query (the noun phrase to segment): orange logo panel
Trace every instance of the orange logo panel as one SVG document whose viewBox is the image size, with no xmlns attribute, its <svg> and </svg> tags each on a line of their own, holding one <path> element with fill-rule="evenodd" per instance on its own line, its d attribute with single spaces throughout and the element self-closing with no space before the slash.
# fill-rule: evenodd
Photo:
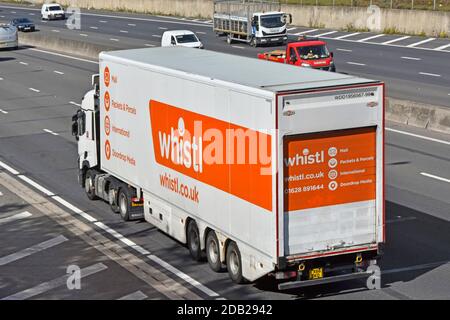
<svg viewBox="0 0 450 320">
<path fill-rule="evenodd" d="M 108 112 L 110 108 L 110 95 L 108 91 L 106 91 L 104 95 L 104 102 L 106 111 Z"/>
<path fill-rule="evenodd" d="M 109 87 L 111 77 L 109 68 L 107 67 L 105 67 L 104 72 L 104 82 L 106 87 Z"/>
<path fill-rule="evenodd" d="M 284 144 L 284 191 L 285 211 L 292 211 L 376 199 L 376 132 L 374 128 L 364 128 L 321 134 L 310 134 L 286 138 Z"/>
<path fill-rule="evenodd" d="M 159 102 L 151 100 L 149 104 L 155 158 L 157 163 L 247 201 L 258 206 L 271 211 L 272 205 L 271 144 L 271 135 L 249 129 Z M 255 139 L 253 145 L 249 139 L 240 144 L 233 134 L 243 134 L 247 134 Z M 254 158 L 254 152 L 259 153 L 262 147 L 267 156 L 264 160 Z M 241 154 L 243 148 L 245 155 Z"/>
</svg>

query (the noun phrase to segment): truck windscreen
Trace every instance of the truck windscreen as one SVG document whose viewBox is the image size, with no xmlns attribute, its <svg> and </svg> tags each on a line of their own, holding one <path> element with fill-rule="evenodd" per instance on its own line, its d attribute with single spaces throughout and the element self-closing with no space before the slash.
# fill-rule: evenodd
<svg viewBox="0 0 450 320">
<path fill-rule="evenodd" d="M 279 28 L 285 25 L 285 24 L 282 20 L 282 16 L 280 15 L 269 15 L 265 16 L 261 16 L 261 26 L 267 28 Z"/>
<path fill-rule="evenodd" d="M 316 59 L 327 58 L 331 55 L 330 54 L 326 46 L 324 45 L 316 45 L 312 46 L 297 47 L 298 53 L 299 55 L 302 60 L 309 60 Z"/>
</svg>

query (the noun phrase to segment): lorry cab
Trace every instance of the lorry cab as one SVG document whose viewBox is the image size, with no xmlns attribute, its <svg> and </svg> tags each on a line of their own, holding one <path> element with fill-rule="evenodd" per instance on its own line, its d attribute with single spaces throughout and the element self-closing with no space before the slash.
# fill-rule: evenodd
<svg viewBox="0 0 450 320">
<path fill-rule="evenodd" d="M 252 39 L 251 44 L 254 46 L 261 44 L 274 43 L 287 43 L 287 24 L 291 22 L 292 19 L 291 16 L 282 12 L 275 12 L 264 12 L 254 13 L 252 19 Z"/>
<path fill-rule="evenodd" d="M 329 51 L 325 42 L 317 39 L 318 40 L 303 40 L 296 42 L 288 44 L 286 50 L 287 57 L 286 58 L 286 63 L 298 66 L 317 69 L 335 72 L 336 70 L 333 57 L 333 53 Z"/>
</svg>

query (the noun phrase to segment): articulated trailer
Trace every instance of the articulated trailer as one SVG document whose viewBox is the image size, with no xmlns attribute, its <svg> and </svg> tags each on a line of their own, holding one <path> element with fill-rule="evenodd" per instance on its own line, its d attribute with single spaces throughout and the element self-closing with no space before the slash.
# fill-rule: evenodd
<svg viewBox="0 0 450 320">
<path fill-rule="evenodd" d="M 226 268 L 234 282 L 254 281 L 266 275 L 277 277 L 280 289 L 292 288 L 370 276 L 367 267 L 376 264 L 385 238 L 384 195 L 384 86 L 381 82 L 352 76 L 309 69 L 209 51 L 178 47 L 167 47 L 106 52 L 100 54 L 100 74 L 93 79 L 94 89 L 85 94 L 81 107 L 73 118 L 72 131 L 78 141 L 79 182 L 90 199 L 101 198 L 108 202 L 114 212 L 119 212 L 124 220 L 144 219 L 187 246 L 193 259 L 200 260 L 205 256 L 214 272 Z"/>
<path fill-rule="evenodd" d="M 255 47 L 262 44 L 272 44 L 279 45 L 284 44 L 288 41 L 287 27 L 292 21 L 292 16 L 281 11 L 281 6 L 279 1 L 265 0 L 214 0 L 213 25 L 213 31 L 219 35 L 226 35 L 229 45 L 234 41 L 246 42 Z"/>
</svg>

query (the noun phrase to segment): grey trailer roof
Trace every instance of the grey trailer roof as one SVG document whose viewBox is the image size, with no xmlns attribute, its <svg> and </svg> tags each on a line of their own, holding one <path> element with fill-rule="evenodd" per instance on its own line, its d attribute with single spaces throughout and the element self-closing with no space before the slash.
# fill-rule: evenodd
<svg viewBox="0 0 450 320">
<path fill-rule="evenodd" d="M 101 60 L 105 55 L 115 58 L 123 63 L 133 64 L 135 62 L 146 65 L 166 68 L 219 80 L 274 92 L 278 92 L 294 90 L 302 90 L 365 83 L 379 82 L 349 75 L 324 71 L 313 70 L 279 63 L 252 58 L 206 50 L 181 47 L 159 47 L 155 48 L 136 49 L 105 52 L 101 54 Z"/>
</svg>

